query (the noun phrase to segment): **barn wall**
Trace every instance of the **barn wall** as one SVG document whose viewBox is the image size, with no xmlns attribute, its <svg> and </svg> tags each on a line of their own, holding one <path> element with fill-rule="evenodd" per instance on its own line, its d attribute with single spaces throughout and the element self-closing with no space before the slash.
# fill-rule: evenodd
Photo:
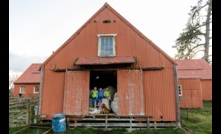
<svg viewBox="0 0 221 134">
<path fill-rule="evenodd" d="M 142 71 L 143 70 L 118 70 L 117 73 L 117 84 L 118 100 L 118 115 L 144 115 L 144 102 L 143 98 L 144 98 L 143 90 Z"/>
<path fill-rule="evenodd" d="M 173 65 L 169 59 L 162 54 L 163 52 L 159 51 L 158 47 L 154 47 L 150 41 L 147 41 L 143 35 L 138 35 L 136 30 L 130 28 L 133 28 L 129 25 L 125 25 L 125 23 L 122 19 L 117 17 L 113 12 L 107 8 L 103 11 L 89 22 L 83 26 L 82 30 L 75 34 L 76 36 L 72 37 L 63 44 L 59 50 L 54 52 L 53 58 L 48 60 L 47 64 L 44 66 L 46 70 L 44 75 L 43 98 L 42 112 L 44 113 L 61 112 L 63 100 L 64 84 L 64 73 L 53 73 L 51 70 L 55 68 L 63 69 L 68 68 L 80 68 L 73 65 L 74 61 L 79 57 L 96 57 L 98 52 L 98 39 L 97 34 L 117 34 L 116 39 L 116 56 L 133 56 L 137 57 L 137 63 L 131 66 L 135 68 L 160 67 L 164 67 L 164 69 L 160 71 L 143 71 L 143 91 L 145 95 L 144 98 L 144 108 L 145 114 L 154 116 L 153 120 L 159 120 L 161 114 L 165 121 L 176 121 L 176 105 L 174 83 L 174 76 Z M 52 96 L 58 97 L 61 102 L 56 101 L 56 106 L 53 100 Z M 104 18 L 111 20 L 111 23 L 102 23 Z M 56 80 L 50 80 L 51 78 Z M 54 93 L 54 88 L 56 90 Z"/>
<path fill-rule="evenodd" d="M 20 92 L 20 88 L 21 86 L 25 86 L 26 90 L 25 93 L 22 94 L 23 97 L 26 97 L 39 96 L 39 93 L 34 93 L 34 87 L 36 86 L 40 86 L 40 84 L 15 84 L 14 86 L 14 90 L 12 96 L 18 96 L 19 92 Z"/>
<path fill-rule="evenodd" d="M 162 55 L 162 52 L 161 52 L 153 46 L 151 42 L 146 40 L 143 36 L 138 35 L 136 31 L 131 29 L 130 25 L 125 25 L 124 21 L 115 16 L 112 12 L 107 9 L 102 12 L 96 17 L 87 24 L 83 28 L 72 40 L 65 42 L 69 45 L 62 45 L 62 51 L 55 52 L 56 54 L 54 58 L 50 60 L 48 64 L 46 65 L 46 69 L 61 68 L 73 68 L 73 64 L 77 57 L 96 57 L 98 52 L 98 39 L 97 34 L 117 34 L 116 39 L 116 56 L 137 56 L 138 62 L 134 64 L 134 67 L 159 67 L 161 66 L 173 68 L 171 61 L 168 65 L 168 59 L 165 58 L 165 55 Z M 110 19 L 112 23 L 102 23 L 103 18 Z"/>
<path fill-rule="evenodd" d="M 63 113 L 67 115 L 86 115 L 88 114 L 88 110 L 89 104 L 88 105 L 89 99 L 89 71 L 67 71 L 65 74 L 65 81 L 64 94 Z"/>
<path fill-rule="evenodd" d="M 45 70 L 44 81 L 44 83 L 42 91 L 42 97 L 41 112 L 39 113 L 43 114 L 47 114 L 48 115 L 47 119 L 51 119 L 51 117 L 55 114 L 63 112 L 63 105 L 64 87 L 64 77 L 65 77 L 63 72 L 56 73 L 50 70 Z"/>
<path fill-rule="evenodd" d="M 202 94 L 202 88 L 200 78 L 179 78 L 178 81 L 179 81 L 179 85 L 183 86 L 182 87 L 182 97 L 180 103 L 180 107 L 183 108 L 201 108 L 203 107 Z"/>
<path fill-rule="evenodd" d="M 152 121 L 160 121 L 160 116 L 163 116 L 163 121 L 176 121 L 176 98 L 175 94 L 174 77 L 174 70 L 172 69 L 163 69 L 165 70 L 155 71 L 143 71 L 144 91 L 145 97 L 144 95 L 145 109 L 145 114 L 153 116 Z"/>
<path fill-rule="evenodd" d="M 203 96 L 203 100 L 212 100 L 212 80 L 210 79 L 201 79 L 202 89 Z"/>
</svg>

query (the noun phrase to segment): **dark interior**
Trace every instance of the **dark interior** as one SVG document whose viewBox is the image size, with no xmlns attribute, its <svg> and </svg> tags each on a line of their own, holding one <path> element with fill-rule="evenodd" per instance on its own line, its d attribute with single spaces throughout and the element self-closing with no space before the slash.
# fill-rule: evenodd
<svg viewBox="0 0 221 134">
<path fill-rule="evenodd" d="M 93 89 L 94 86 L 96 86 L 98 90 L 100 87 L 104 88 L 108 86 L 111 86 L 115 88 L 116 90 L 117 86 L 117 72 L 115 71 L 90 71 L 90 89 Z"/>
</svg>

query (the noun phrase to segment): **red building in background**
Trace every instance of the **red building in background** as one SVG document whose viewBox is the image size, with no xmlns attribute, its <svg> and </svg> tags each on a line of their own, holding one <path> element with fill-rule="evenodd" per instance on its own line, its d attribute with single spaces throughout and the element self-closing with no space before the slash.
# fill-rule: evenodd
<svg viewBox="0 0 221 134">
<path fill-rule="evenodd" d="M 18 96 L 20 94 L 24 97 L 26 97 L 39 96 L 40 82 L 40 73 L 39 68 L 41 64 L 39 63 L 34 63 L 30 65 L 24 72 L 14 83 L 14 90 L 12 94 L 12 96 Z"/>
</svg>

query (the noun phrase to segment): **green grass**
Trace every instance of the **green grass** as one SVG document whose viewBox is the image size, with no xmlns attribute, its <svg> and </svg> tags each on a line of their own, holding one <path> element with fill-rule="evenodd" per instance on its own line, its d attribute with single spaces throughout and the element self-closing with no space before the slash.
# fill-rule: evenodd
<svg viewBox="0 0 221 134">
<path fill-rule="evenodd" d="M 204 101 L 204 105 L 202 109 L 190 109 L 187 117 L 187 110 L 185 109 L 181 109 L 181 125 L 188 128 L 189 129 L 195 134 L 212 134 L 212 101 Z"/>
<path fill-rule="evenodd" d="M 129 132 L 125 129 L 113 129 L 109 131 L 105 131 L 97 129 L 89 128 L 79 128 L 69 129 L 63 134 L 187 134 L 212 134 L 212 101 L 204 101 L 204 107 L 201 109 L 190 109 L 188 112 L 188 119 L 187 116 L 187 110 L 185 109 L 181 109 L 181 126 L 182 126 L 191 130 L 193 132 L 189 132 L 187 131 L 186 133 L 182 130 L 178 128 L 175 129 L 171 128 L 152 129 L 136 130 Z M 41 134 L 46 131 L 48 130 L 46 129 L 45 129 L 28 128 L 17 134 Z M 24 127 L 17 127 L 15 128 L 9 128 L 9 134 L 12 134 L 17 131 L 23 128 Z M 52 130 L 49 134 L 53 134 Z"/>
</svg>

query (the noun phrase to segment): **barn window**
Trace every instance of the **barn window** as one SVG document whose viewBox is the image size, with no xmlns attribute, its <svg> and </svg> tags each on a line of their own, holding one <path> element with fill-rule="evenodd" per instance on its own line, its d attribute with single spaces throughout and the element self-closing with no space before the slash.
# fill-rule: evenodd
<svg viewBox="0 0 221 134">
<path fill-rule="evenodd" d="M 115 56 L 115 36 L 118 34 L 98 34 L 98 56 L 103 57 Z"/>
<path fill-rule="evenodd" d="M 180 84 L 178 87 L 179 96 L 182 96 L 182 86 Z"/>
<path fill-rule="evenodd" d="M 34 89 L 34 93 L 39 93 L 39 86 L 35 86 Z"/>
<path fill-rule="evenodd" d="M 25 93 L 25 89 L 26 91 L 25 86 L 21 86 L 20 89 L 20 93 Z"/>
</svg>

